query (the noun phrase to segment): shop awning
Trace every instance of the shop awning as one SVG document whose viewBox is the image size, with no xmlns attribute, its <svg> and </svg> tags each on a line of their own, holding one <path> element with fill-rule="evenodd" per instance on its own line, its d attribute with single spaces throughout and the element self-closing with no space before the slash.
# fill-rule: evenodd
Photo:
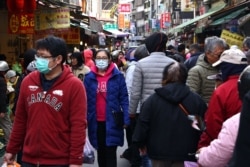
<svg viewBox="0 0 250 167">
<path fill-rule="evenodd" d="M 219 25 L 227 22 L 235 18 L 241 14 L 248 9 L 247 7 L 245 8 L 243 8 L 235 11 L 229 14 L 227 14 L 227 15 L 212 22 L 210 25 L 215 25 L 213 26 L 218 25 Z"/>
<path fill-rule="evenodd" d="M 222 4 L 219 4 L 212 8 L 206 13 L 202 15 L 196 17 L 190 20 L 175 27 L 171 29 L 170 29 L 168 33 L 171 33 L 180 32 L 184 29 L 183 28 L 196 22 L 200 20 L 210 16 L 211 15 L 224 8 L 227 5 L 224 3 L 220 3 Z"/>
<path fill-rule="evenodd" d="M 116 29 L 106 29 L 105 31 L 104 29 L 104 33 L 106 31 L 110 33 L 112 35 L 106 35 L 108 36 L 116 38 L 119 37 L 125 37 L 129 35 L 130 33 L 120 31 Z"/>
</svg>

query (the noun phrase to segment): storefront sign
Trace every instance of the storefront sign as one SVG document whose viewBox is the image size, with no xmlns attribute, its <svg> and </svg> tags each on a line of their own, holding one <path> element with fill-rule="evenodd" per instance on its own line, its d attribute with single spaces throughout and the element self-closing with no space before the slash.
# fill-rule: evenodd
<svg viewBox="0 0 250 167">
<path fill-rule="evenodd" d="M 34 14 L 15 14 L 9 13 L 8 16 L 8 24 L 9 22 L 8 29 L 8 33 L 11 34 L 33 34 L 34 32 Z"/>
<path fill-rule="evenodd" d="M 124 25 L 125 21 L 124 18 L 125 18 L 124 14 L 119 14 L 118 17 L 118 28 L 121 29 L 125 28 L 125 23 Z"/>
<path fill-rule="evenodd" d="M 233 45 L 237 45 L 240 49 L 242 46 L 242 45 L 244 37 L 240 35 L 235 33 L 231 33 L 231 32 L 227 30 L 223 30 L 221 34 L 221 38 L 224 39 L 229 46 Z"/>
<path fill-rule="evenodd" d="M 125 3 L 127 4 L 119 4 L 118 8 L 118 12 L 121 13 L 130 13 L 131 11 L 131 4 L 129 3 Z"/>
<path fill-rule="evenodd" d="M 69 28 L 70 26 L 70 10 L 67 8 L 60 8 L 56 9 L 46 9 L 40 10 L 35 13 L 35 30 L 39 31 L 41 30 L 52 29 Z"/>
<path fill-rule="evenodd" d="M 64 39 L 67 44 L 79 44 L 80 42 L 80 29 L 78 28 L 73 28 L 72 26 L 72 28 L 56 30 L 57 29 L 51 30 L 46 30 L 36 31 L 35 36 L 34 36 L 36 40 L 42 38 L 43 38 L 49 35 L 53 35 L 61 38 Z"/>
<path fill-rule="evenodd" d="M 161 28 L 166 28 L 170 26 L 171 19 L 171 15 L 170 12 L 166 12 L 166 13 L 161 14 Z"/>
</svg>

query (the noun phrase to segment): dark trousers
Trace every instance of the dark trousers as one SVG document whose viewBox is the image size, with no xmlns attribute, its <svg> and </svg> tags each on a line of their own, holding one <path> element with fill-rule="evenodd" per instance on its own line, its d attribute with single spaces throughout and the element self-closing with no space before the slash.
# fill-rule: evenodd
<svg viewBox="0 0 250 167">
<path fill-rule="evenodd" d="M 69 165 L 42 165 L 34 164 L 23 162 L 22 163 L 22 167 L 69 167 Z"/>
<path fill-rule="evenodd" d="M 117 150 L 117 146 L 106 146 L 106 123 L 104 122 L 98 122 L 97 131 L 97 141 L 98 145 L 97 154 L 97 158 L 99 167 L 117 167 L 117 156 L 116 154 Z"/>
</svg>

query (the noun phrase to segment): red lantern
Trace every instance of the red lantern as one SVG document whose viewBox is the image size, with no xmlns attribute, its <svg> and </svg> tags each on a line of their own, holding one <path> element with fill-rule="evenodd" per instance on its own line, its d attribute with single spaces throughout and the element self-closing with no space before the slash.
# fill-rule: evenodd
<svg viewBox="0 0 250 167">
<path fill-rule="evenodd" d="M 24 5 L 24 0 L 7 0 L 7 6 L 9 11 L 15 13 L 21 13 L 23 11 Z"/>
<path fill-rule="evenodd" d="M 36 9 L 36 0 L 24 0 L 24 11 L 28 13 L 34 13 L 34 12 Z"/>
<path fill-rule="evenodd" d="M 15 1 L 11 0 L 7 0 L 7 5 L 8 11 L 12 13 L 15 12 L 15 3 L 14 5 Z"/>
</svg>

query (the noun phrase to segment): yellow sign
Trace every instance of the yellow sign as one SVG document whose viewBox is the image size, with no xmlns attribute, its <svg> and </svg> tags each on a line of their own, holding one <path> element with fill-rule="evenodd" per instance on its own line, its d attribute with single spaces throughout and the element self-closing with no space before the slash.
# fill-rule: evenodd
<svg viewBox="0 0 250 167">
<path fill-rule="evenodd" d="M 70 26 L 70 12 L 69 8 L 58 8 L 56 9 L 48 9 L 38 10 L 35 15 L 35 30 L 41 30 L 52 29 L 69 28 Z"/>
<path fill-rule="evenodd" d="M 240 48 L 242 47 L 243 43 L 244 37 L 238 34 L 234 33 L 231 32 L 227 30 L 223 30 L 221 34 L 221 38 L 224 39 L 229 46 L 236 45 Z"/>
</svg>

